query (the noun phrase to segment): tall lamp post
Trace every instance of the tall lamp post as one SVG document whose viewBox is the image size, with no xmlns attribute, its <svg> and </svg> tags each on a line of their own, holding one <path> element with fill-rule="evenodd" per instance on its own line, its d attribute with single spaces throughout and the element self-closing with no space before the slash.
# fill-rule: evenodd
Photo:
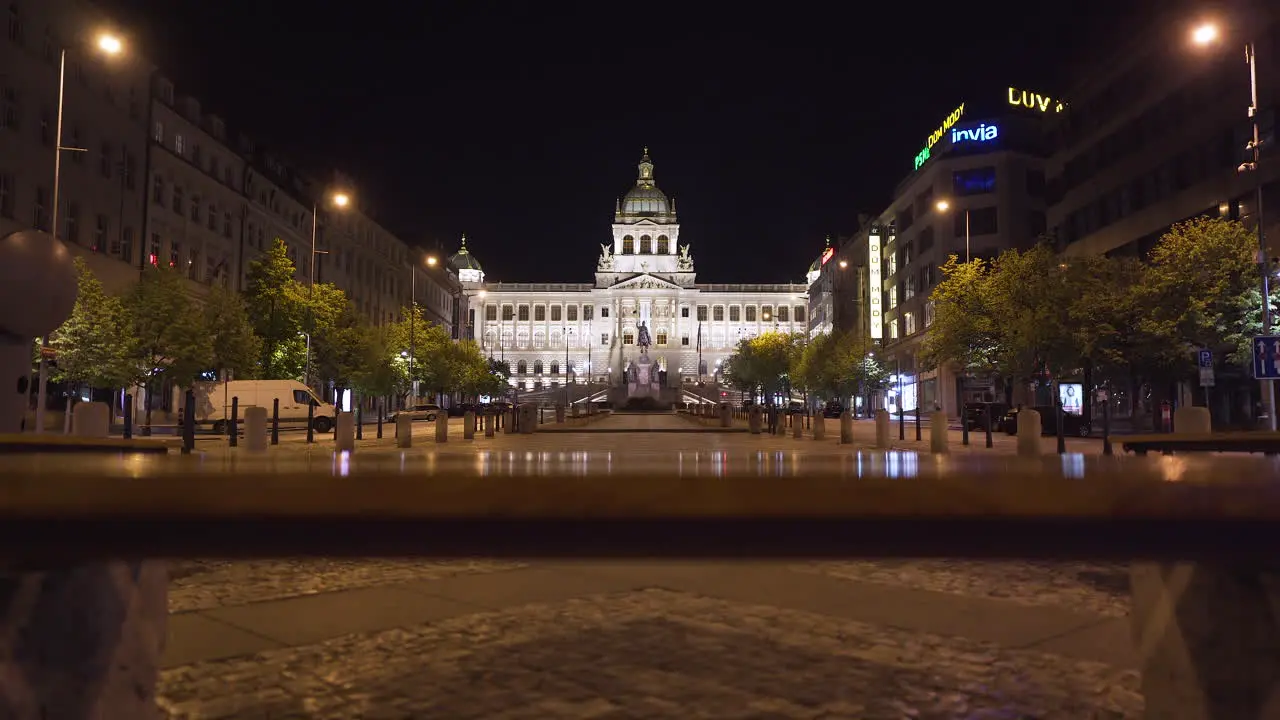
<svg viewBox="0 0 1280 720">
<path fill-rule="evenodd" d="M 410 264 L 411 292 L 411 310 L 409 330 L 410 345 L 408 363 L 408 373 L 411 385 L 411 391 L 414 401 L 418 396 L 416 382 L 413 375 L 416 350 L 415 330 L 417 317 L 416 304 L 416 276 L 418 268 L 416 264 Z M 433 268 L 438 264 L 438 259 L 434 256 L 429 256 L 424 260 L 427 266 Z"/>
<path fill-rule="evenodd" d="M 1245 44 L 1245 59 L 1249 74 L 1250 88 L 1250 104 L 1247 109 L 1247 116 L 1251 124 L 1251 138 L 1244 148 L 1252 155 L 1250 160 L 1239 165 L 1236 171 L 1253 173 L 1255 198 L 1259 272 L 1262 303 L 1262 335 L 1269 335 L 1272 327 L 1270 304 L 1270 273 L 1265 236 L 1265 220 L 1263 204 L 1263 184 L 1259 169 L 1262 142 L 1260 132 L 1256 58 L 1254 44 L 1250 42 Z M 1274 432 L 1277 428 L 1276 408 L 1273 382 L 1269 380 L 1259 380 L 1261 397 L 1267 414 L 1268 429 Z M 1191 34 L 1192 41 L 1197 45 L 1204 46 L 1215 44 L 1222 34 L 1215 23 L 1204 23 L 1194 28 Z"/>
<path fill-rule="evenodd" d="M 308 304 L 311 317 L 314 321 L 314 310 L 312 305 L 316 275 L 316 264 L 318 255 L 328 254 L 328 250 L 317 250 L 318 215 L 320 208 L 320 203 L 316 201 L 313 205 L 310 244 L 309 278 L 308 289 Z M 309 327 L 306 336 L 306 344 L 304 375 L 303 382 L 311 388 L 312 348 L 312 333 Z M 350 203 L 350 196 L 341 192 L 335 192 L 329 198 L 329 205 L 338 209 L 346 209 Z"/>
<path fill-rule="evenodd" d="M 970 262 L 970 212 L 968 208 L 964 208 L 965 242 L 965 263 Z M 943 199 L 936 202 L 936 209 L 941 213 L 945 213 L 949 210 L 951 206 L 948 200 Z"/>
<path fill-rule="evenodd" d="M 59 206 L 61 171 L 61 156 L 63 151 L 78 152 L 88 152 L 85 148 L 63 146 L 63 128 L 67 50 L 64 46 L 60 52 L 57 113 L 56 118 L 53 189 L 52 190 L 52 213 L 50 225 L 51 234 L 56 240 L 58 236 L 60 211 Z M 37 382 L 37 400 L 35 426 L 36 433 L 43 432 L 47 397 L 46 387 L 48 362 L 42 350 L 39 366 Z M 95 47 L 98 52 L 108 56 L 118 56 L 123 50 L 123 41 L 117 36 L 107 33 L 102 33 L 96 38 Z M 49 347 L 49 338 L 46 334 L 41 343 L 43 349 Z"/>
</svg>

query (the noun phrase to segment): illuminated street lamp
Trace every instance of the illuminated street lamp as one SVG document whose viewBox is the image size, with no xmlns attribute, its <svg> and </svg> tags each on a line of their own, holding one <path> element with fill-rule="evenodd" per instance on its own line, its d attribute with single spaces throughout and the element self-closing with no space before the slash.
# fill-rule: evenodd
<svg viewBox="0 0 1280 720">
<path fill-rule="evenodd" d="M 308 298 L 309 311 L 314 320 L 314 309 L 310 306 L 313 296 L 316 272 L 315 272 L 317 256 L 323 254 L 328 254 L 328 250 L 317 250 L 317 243 L 318 215 L 320 208 L 320 202 L 313 202 L 309 271 Z M 312 338 L 310 330 L 306 334 L 306 345 L 304 374 L 303 383 L 310 387 L 310 376 L 312 360 Z M 337 209 L 346 209 L 351 203 L 350 195 L 339 191 L 329 195 L 327 199 L 329 205 Z"/>
<path fill-rule="evenodd" d="M 964 208 L 965 230 L 965 263 L 970 262 L 970 217 L 969 208 Z M 949 211 L 951 206 L 948 200 L 943 199 L 938 201 L 935 206 L 938 212 L 945 213 Z"/>
<path fill-rule="evenodd" d="M 417 269 L 415 265 L 410 265 L 411 291 L 411 310 L 409 330 L 409 336 L 410 344 L 408 373 L 413 397 L 416 401 L 418 396 L 416 382 L 413 377 L 415 354 L 415 329 L 417 316 L 416 307 L 416 279 Z M 436 267 L 439 261 L 436 256 L 427 256 L 424 261 L 427 266 L 432 268 Z"/>
<path fill-rule="evenodd" d="M 1255 194 L 1259 273 L 1262 302 L 1262 335 L 1270 335 L 1272 324 L 1270 305 L 1270 276 L 1264 227 L 1263 189 L 1261 176 L 1258 172 L 1262 143 L 1258 115 L 1257 66 L 1254 44 L 1248 41 L 1244 47 L 1250 82 L 1250 104 L 1247 109 L 1247 117 L 1250 121 L 1252 131 L 1251 138 L 1244 148 L 1251 153 L 1251 160 L 1238 165 L 1237 172 L 1253 172 Z M 1221 36 L 1220 27 L 1214 22 L 1205 22 L 1192 29 L 1191 39 L 1194 44 L 1201 46 L 1209 46 L 1217 43 Z M 1274 386 L 1271 380 L 1260 380 L 1261 395 L 1267 413 L 1269 429 L 1275 432 L 1277 425 Z"/>
</svg>

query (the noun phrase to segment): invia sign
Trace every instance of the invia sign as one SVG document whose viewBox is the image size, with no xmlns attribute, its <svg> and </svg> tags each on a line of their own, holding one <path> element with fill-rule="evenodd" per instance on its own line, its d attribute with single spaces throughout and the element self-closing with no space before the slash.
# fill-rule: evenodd
<svg viewBox="0 0 1280 720">
<path fill-rule="evenodd" d="M 952 144 L 958 144 L 968 142 L 977 142 L 982 143 L 994 141 L 998 138 L 998 126 L 994 124 L 981 123 L 978 127 L 966 129 L 952 129 L 950 139 Z"/>
<path fill-rule="evenodd" d="M 914 169 L 918 169 L 929 159 L 931 152 L 931 148 L 935 145 L 937 141 L 943 138 L 946 134 L 960 119 L 963 115 L 965 107 L 963 103 L 944 120 L 942 124 L 929 135 L 926 141 L 926 145 L 915 158 L 914 165 Z"/>
</svg>

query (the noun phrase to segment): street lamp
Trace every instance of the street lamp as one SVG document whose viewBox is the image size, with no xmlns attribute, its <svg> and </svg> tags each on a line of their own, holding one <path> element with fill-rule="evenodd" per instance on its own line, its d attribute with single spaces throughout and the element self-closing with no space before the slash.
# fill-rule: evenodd
<svg viewBox="0 0 1280 720">
<path fill-rule="evenodd" d="M 308 297 L 309 314 L 314 320 L 314 310 L 312 306 L 316 273 L 317 255 L 328 254 L 329 250 L 317 250 L 318 215 L 320 208 L 320 201 L 313 203 L 311 236 L 310 237 L 310 251 Z M 312 344 L 312 334 L 309 328 L 306 334 L 306 343 L 304 377 L 304 384 L 311 387 L 310 376 L 312 360 L 311 348 Z M 328 196 L 328 204 L 336 209 L 346 209 L 351 203 L 350 196 L 343 192 L 335 192 Z"/>
<path fill-rule="evenodd" d="M 970 213 L 968 208 L 964 208 L 965 236 L 965 262 L 970 263 Z M 945 213 L 949 211 L 951 206 L 948 200 L 943 199 L 938 201 L 935 206 L 937 211 L 941 213 Z"/>
<path fill-rule="evenodd" d="M 1255 200 L 1257 206 L 1256 215 L 1260 285 L 1262 301 L 1262 335 L 1270 335 L 1272 323 L 1270 307 L 1270 277 L 1264 226 L 1263 189 L 1262 178 L 1258 171 L 1262 144 L 1258 114 L 1257 66 L 1254 44 L 1248 41 L 1245 45 L 1245 60 L 1249 71 L 1250 89 L 1250 104 L 1247 109 L 1247 117 L 1251 122 L 1252 136 L 1244 148 L 1251 153 L 1251 160 L 1243 163 L 1237 168 L 1238 172 L 1253 172 Z M 1217 23 L 1205 22 L 1192 29 L 1191 36 L 1192 42 L 1203 47 L 1214 44 L 1219 40 L 1221 33 Z M 1274 386 L 1271 380 L 1259 380 L 1261 395 L 1267 412 L 1269 429 L 1274 432 L 1277 427 Z"/>
<path fill-rule="evenodd" d="M 416 382 L 413 375 L 416 351 L 415 342 L 415 329 L 417 316 L 416 305 L 416 279 L 417 269 L 416 264 L 410 264 L 411 292 L 411 309 L 409 331 L 410 348 L 408 372 L 411 385 L 411 390 L 414 400 L 418 398 Z M 439 261 L 435 256 L 427 256 L 424 263 L 429 267 L 435 268 Z"/>
</svg>

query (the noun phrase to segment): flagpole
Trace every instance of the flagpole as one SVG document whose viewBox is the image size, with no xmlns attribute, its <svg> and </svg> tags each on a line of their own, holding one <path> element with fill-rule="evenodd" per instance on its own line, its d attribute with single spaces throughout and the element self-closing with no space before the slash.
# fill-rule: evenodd
<svg viewBox="0 0 1280 720">
<path fill-rule="evenodd" d="M 700 387 L 703 382 L 702 362 L 701 343 L 702 322 L 700 320 L 698 326 L 697 339 L 698 371 L 698 383 Z"/>
</svg>

